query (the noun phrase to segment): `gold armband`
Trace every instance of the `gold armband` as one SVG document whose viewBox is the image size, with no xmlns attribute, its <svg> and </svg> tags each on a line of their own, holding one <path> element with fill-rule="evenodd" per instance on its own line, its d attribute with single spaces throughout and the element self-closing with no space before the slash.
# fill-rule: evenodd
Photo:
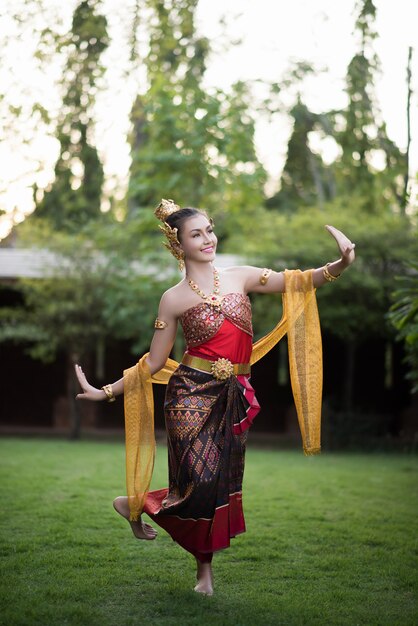
<svg viewBox="0 0 418 626">
<path fill-rule="evenodd" d="M 335 281 L 341 275 L 339 274 L 335 276 L 329 273 L 328 267 L 330 264 L 331 263 L 327 263 L 325 267 L 323 269 L 323 274 L 326 281 L 331 282 Z"/>
<path fill-rule="evenodd" d="M 260 277 L 259 281 L 261 285 L 265 286 L 267 282 L 272 271 L 271 269 L 265 268 L 264 268 L 260 276 Z"/>
<path fill-rule="evenodd" d="M 158 318 L 157 317 L 154 323 L 154 327 L 157 329 L 164 329 L 166 328 L 168 324 L 167 323 L 163 321 Z"/>
<path fill-rule="evenodd" d="M 102 390 L 105 392 L 107 399 L 108 402 L 113 402 L 115 401 L 115 397 L 113 393 L 112 386 L 109 384 L 102 386 Z"/>
</svg>

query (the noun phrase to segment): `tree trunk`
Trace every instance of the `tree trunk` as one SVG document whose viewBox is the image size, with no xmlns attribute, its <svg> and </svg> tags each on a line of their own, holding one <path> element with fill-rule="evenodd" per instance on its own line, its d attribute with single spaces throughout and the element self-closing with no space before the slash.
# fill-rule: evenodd
<svg viewBox="0 0 418 626">
<path fill-rule="evenodd" d="M 95 370 L 95 374 L 96 378 L 100 381 L 104 381 L 105 367 L 105 359 L 106 349 L 104 337 L 97 338 L 96 351 Z"/>
<path fill-rule="evenodd" d="M 407 77 L 407 108 L 406 112 L 407 118 L 407 145 L 405 159 L 406 163 L 405 164 L 404 185 L 402 203 L 401 209 L 404 216 L 405 215 L 409 197 L 409 158 L 411 139 L 411 131 L 410 112 L 412 88 L 411 87 L 411 79 L 412 75 L 411 71 L 412 53 L 412 47 L 409 47 L 408 54 Z"/>
<path fill-rule="evenodd" d="M 323 187 L 323 183 L 321 177 L 321 173 L 315 160 L 314 156 L 308 146 L 307 148 L 309 164 L 311 173 L 314 183 L 317 194 L 318 201 L 320 209 L 322 210 L 324 205 L 325 200 L 325 196 Z"/>
</svg>

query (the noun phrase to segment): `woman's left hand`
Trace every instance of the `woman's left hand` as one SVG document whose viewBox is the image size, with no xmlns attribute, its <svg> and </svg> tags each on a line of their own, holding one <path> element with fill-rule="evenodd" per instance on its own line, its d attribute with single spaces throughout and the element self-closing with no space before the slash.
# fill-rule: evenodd
<svg viewBox="0 0 418 626">
<path fill-rule="evenodd" d="M 346 267 L 353 263 L 355 259 L 355 244 L 350 241 L 343 233 L 334 227 L 330 225 L 326 225 L 326 228 L 336 241 L 340 251 L 341 255 L 341 261 Z"/>
</svg>

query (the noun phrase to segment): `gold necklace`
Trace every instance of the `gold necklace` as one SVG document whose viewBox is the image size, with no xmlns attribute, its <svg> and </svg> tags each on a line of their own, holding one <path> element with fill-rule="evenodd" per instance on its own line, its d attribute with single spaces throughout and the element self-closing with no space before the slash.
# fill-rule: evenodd
<svg viewBox="0 0 418 626">
<path fill-rule="evenodd" d="M 196 282 L 189 278 L 188 279 L 188 283 L 192 290 L 196 292 L 202 299 L 212 306 L 217 307 L 221 307 L 222 297 L 219 295 L 220 289 L 219 271 L 214 267 L 213 268 L 214 284 L 213 293 L 209 296 L 204 293 L 199 287 Z"/>
</svg>

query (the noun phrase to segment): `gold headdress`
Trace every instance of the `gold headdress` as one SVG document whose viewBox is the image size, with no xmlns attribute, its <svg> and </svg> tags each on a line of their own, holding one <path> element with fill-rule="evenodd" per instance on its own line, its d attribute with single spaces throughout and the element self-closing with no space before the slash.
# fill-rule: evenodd
<svg viewBox="0 0 418 626">
<path fill-rule="evenodd" d="M 168 242 L 163 242 L 166 247 L 178 261 L 180 271 L 184 270 L 184 254 L 177 236 L 178 230 L 177 228 L 171 228 L 169 224 L 166 221 L 167 217 L 175 212 L 182 210 L 179 206 L 175 204 L 172 199 L 162 199 L 159 205 L 154 212 L 157 218 L 163 222 L 163 225 L 159 225 L 159 227 L 164 233 L 168 240 Z"/>
<path fill-rule="evenodd" d="M 159 205 L 155 210 L 155 214 L 157 218 L 164 222 L 165 222 L 168 216 L 177 211 L 182 210 L 172 199 L 166 200 L 167 199 L 162 199 Z"/>
</svg>

